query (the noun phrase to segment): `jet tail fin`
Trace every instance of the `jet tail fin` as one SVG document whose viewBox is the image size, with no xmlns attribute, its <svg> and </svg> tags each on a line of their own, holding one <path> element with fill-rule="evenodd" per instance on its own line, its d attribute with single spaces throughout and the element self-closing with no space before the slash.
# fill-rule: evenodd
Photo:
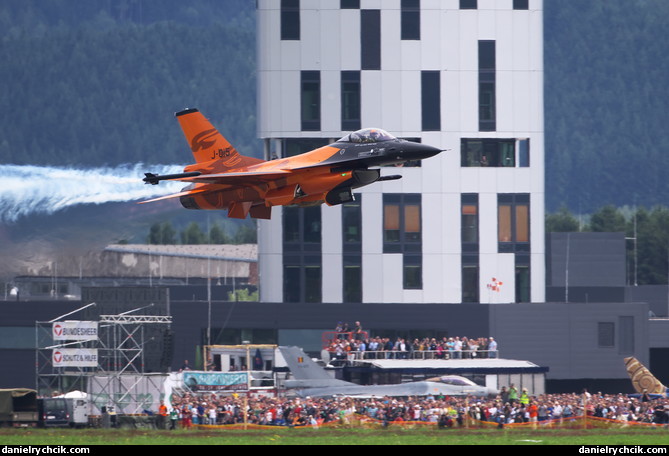
<svg viewBox="0 0 669 456">
<path fill-rule="evenodd" d="M 263 160 L 247 156 L 241 155 L 198 109 L 193 108 L 181 111 L 175 114 L 193 154 L 196 163 L 199 164 L 207 162 L 216 161 L 215 170 L 219 172 L 234 168 L 237 168 L 263 162 Z"/>
<path fill-rule="evenodd" d="M 660 394 L 664 395 L 668 388 L 662 384 L 643 364 L 633 357 L 624 358 L 626 369 L 634 387 L 638 393 Z"/>
<path fill-rule="evenodd" d="M 333 378 L 326 370 L 315 362 L 298 347 L 292 347 L 280 346 L 279 349 L 294 379 L 286 382 L 286 386 L 296 388 L 310 388 L 340 386 L 347 386 L 352 383 Z"/>
</svg>

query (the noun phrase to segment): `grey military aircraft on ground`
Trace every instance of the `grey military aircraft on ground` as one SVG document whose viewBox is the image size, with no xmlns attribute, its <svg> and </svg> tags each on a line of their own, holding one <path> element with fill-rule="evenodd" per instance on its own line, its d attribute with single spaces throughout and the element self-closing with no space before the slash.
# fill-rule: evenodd
<svg viewBox="0 0 669 456">
<path fill-rule="evenodd" d="M 400 384 L 384 385 L 361 385 L 333 378 L 326 370 L 307 356 L 300 347 L 280 347 L 280 351 L 292 373 L 293 379 L 287 380 L 284 386 L 293 394 L 300 397 L 333 397 L 337 396 L 350 397 L 377 397 L 438 396 L 473 396 L 484 397 L 497 394 L 497 390 L 479 385 L 461 376 L 450 375 L 431 379 L 433 381 L 419 381 Z"/>
</svg>

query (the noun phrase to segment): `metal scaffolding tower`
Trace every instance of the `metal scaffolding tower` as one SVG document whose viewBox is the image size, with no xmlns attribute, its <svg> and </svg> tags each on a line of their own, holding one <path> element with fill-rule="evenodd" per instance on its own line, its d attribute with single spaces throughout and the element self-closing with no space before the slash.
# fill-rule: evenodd
<svg viewBox="0 0 669 456">
<path fill-rule="evenodd" d="M 150 373 L 145 370 L 145 345 L 155 338 L 146 334 L 148 325 L 165 325 L 169 332 L 173 317 L 164 315 L 128 315 L 137 309 L 117 315 L 100 315 L 98 322 L 83 322 L 97 327 L 97 337 L 86 340 L 59 341 L 54 339 L 55 329 L 82 322 L 61 320 L 74 312 L 46 322 L 36 322 L 36 381 L 39 394 L 45 396 L 77 390 L 87 392 L 98 411 L 112 407 L 117 413 L 134 414 L 156 408 L 162 389 L 162 380 L 167 376 L 166 372 Z M 58 364 L 66 357 L 76 362 L 63 365 Z M 96 304 L 92 303 L 75 312 Z"/>
</svg>

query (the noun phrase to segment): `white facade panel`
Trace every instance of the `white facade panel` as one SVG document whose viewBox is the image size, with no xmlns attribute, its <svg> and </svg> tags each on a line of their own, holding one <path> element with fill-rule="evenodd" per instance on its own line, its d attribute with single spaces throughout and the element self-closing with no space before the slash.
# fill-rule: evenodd
<svg viewBox="0 0 669 456">
<path fill-rule="evenodd" d="M 383 250 L 382 239 L 382 233 L 383 227 L 382 223 L 383 217 L 383 211 L 382 194 L 375 192 L 371 192 L 364 189 L 362 197 L 362 203 L 363 207 L 362 214 L 362 241 L 363 239 L 362 251 L 363 255 L 370 254 L 382 254 Z"/>
<path fill-rule="evenodd" d="M 358 10 L 341 10 L 341 21 L 339 25 L 339 39 L 341 51 L 340 52 L 340 60 L 341 70 L 359 70 L 361 65 L 360 44 L 360 15 Z M 331 37 L 332 40 L 338 39 L 335 37 Z"/>
<path fill-rule="evenodd" d="M 363 282 L 362 301 L 368 303 L 396 302 L 398 300 L 389 301 L 385 301 L 384 289 L 387 278 L 384 272 L 384 266 L 385 260 L 383 254 L 363 254 L 362 272 Z"/>
<path fill-rule="evenodd" d="M 324 41 L 328 41 L 321 35 L 322 20 L 325 16 L 324 12 L 313 9 L 303 8 L 301 11 L 300 21 L 301 27 L 301 35 L 310 38 L 296 42 L 300 44 L 301 56 L 300 68 L 304 70 L 316 70 L 323 69 L 321 63 L 321 59 L 328 57 L 322 53 L 322 48 Z"/>
<path fill-rule="evenodd" d="M 485 255 L 494 256 L 498 250 L 498 226 L 497 193 L 479 193 L 479 251 L 482 257 Z"/>
<path fill-rule="evenodd" d="M 282 135 L 274 129 L 271 129 L 276 136 L 277 132 L 280 137 L 298 136 L 301 129 L 300 87 L 301 79 L 301 75 L 299 71 L 281 71 L 278 78 L 281 82 L 281 89 L 278 93 L 280 100 L 279 104 L 273 106 L 274 109 L 280 109 L 279 121 L 277 123 L 280 127 L 279 132 L 284 132 L 289 134 Z"/>
<path fill-rule="evenodd" d="M 341 303 L 343 300 L 343 260 L 341 254 L 329 254 L 323 253 L 322 276 L 322 303 Z"/>
<path fill-rule="evenodd" d="M 320 63 L 320 68 L 326 71 L 339 71 L 342 69 L 341 64 L 341 40 L 337 39 L 333 39 L 326 35 L 320 42 L 320 55 L 318 59 Z M 337 10 L 323 10 L 320 15 L 320 26 L 321 30 L 334 30 L 338 32 L 342 31 L 341 16 Z"/>
<path fill-rule="evenodd" d="M 321 129 L 324 137 L 340 137 L 341 129 L 341 118 L 340 114 L 341 108 L 341 73 L 337 71 L 323 71 L 321 74 Z"/>
<path fill-rule="evenodd" d="M 429 240 L 429 244 L 423 246 L 423 255 L 441 255 L 445 250 L 445 245 L 450 243 L 450 239 L 445 239 L 442 235 L 443 231 L 442 220 L 441 216 L 443 208 L 442 203 L 443 199 L 442 195 L 436 194 L 422 193 L 422 235 L 425 240 Z"/>
<path fill-rule="evenodd" d="M 403 294 L 403 258 L 401 254 L 383 254 L 382 267 L 380 270 L 383 275 L 380 279 L 377 275 L 378 283 L 383 287 L 382 292 L 382 302 L 388 303 L 399 302 L 403 302 L 402 298 Z"/>
<path fill-rule="evenodd" d="M 421 193 L 426 194 L 440 194 L 443 190 L 442 184 L 445 179 L 445 176 L 442 165 L 443 159 L 442 155 L 431 158 L 431 166 L 422 166 L 420 169 L 421 177 L 420 175 Z M 425 140 L 424 143 L 440 147 L 438 143 Z"/>
<path fill-rule="evenodd" d="M 382 94 L 381 99 L 381 108 L 382 116 L 380 126 L 385 130 L 389 132 L 400 132 L 402 129 L 402 114 L 400 109 L 396 109 L 398 105 L 397 101 L 398 95 L 401 96 L 402 84 L 402 73 L 398 71 L 382 71 L 381 76 L 382 83 L 381 90 Z"/>
<path fill-rule="evenodd" d="M 383 117 L 382 106 L 382 77 L 380 71 L 361 71 L 361 122 L 363 126 L 381 126 L 375 125 L 382 121 Z"/>
<path fill-rule="evenodd" d="M 494 304 L 500 303 L 510 303 L 515 301 L 515 262 L 513 254 L 481 254 L 480 259 L 480 302 Z"/>
<path fill-rule="evenodd" d="M 259 279 L 260 283 L 259 292 L 261 302 L 283 302 L 283 256 L 280 254 L 259 254 Z M 261 243 L 258 247 L 261 248 Z"/>
<path fill-rule="evenodd" d="M 463 10 L 458 13 L 459 23 L 459 60 L 457 69 L 461 71 L 470 71 L 477 75 L 478 67 L 478 40 L 481 39 L 478 33 L 478 20 L 476 11 L 472 10 Z"/>
<path fill-rule="evenodd" d="M 531 26 L 532 14 L 528 11 L 517 11 L 512 14 L 511 24 L 511 30 L 513 34 L 512 40 L 509 40 L 511 49 L 512 64 L 512 68 L 518 71 L 529 71 L 533 69 L 533 62 L 531 54 L 531 49 L 534 45 L 533 41 L 526 38 L 531 35 Z"/>
<path fill-rule="evenodd" d="M 496 19 L 498 15 L 494 10 L 479 8 L 477 16 L 478 35 L 477 40 L 495 40 L 497 37 Z"/>
<path fill-rule="evenodd" d="M 502 134 L 513 131 L 514 105 L 513 76 L 513 72 L 509 71 L 496 71 L 496 87 L 497 99 L 496 104 L 497 126 L 496 130 Z"/>
<path fill-rule="evenodd" d="M 514 24 L 515 12 L 509 9 L 494 12 L 495 30 L 495 34 L 493 38 L 481 38 L 484 39 L 494 39 L 496 42 L 496 67 L 497 71 L 521 70 L 515 64 L 515 57 L 518 53 L 522 53 L 527 46 L 526 42 L 521 49 L 515 49 L 514 36 Z"/>
<path fill-rule="evenodd" d="M 460 129 L 466 137 L 472 137 L 473 132 L 478 132 L 479 127 L 478 122 L 478 71 L 473 71 L 463 71 L 459 72 L 460 80 L 459 79 L 460 95 L 459 93 L 460 102 L 458 106 L 459 110 L 459 121 Z"/>
<path fill-rule="evenodd" d="M 305 69 L 302 64 L 302 46 L 300 45 L 301 41 L 286 40 L 280 42 L 279 51 L 278 55 L 279 59 L 280 69 L 286 71 L 292 71 Z M 312 70 L 316 68 L 308 68 Z"/>
<path fill-rule="evenodd" d="M 512 89 L 513 97 L 510 101 L 510 107 L 513 111 L 512 119 L 513 119 L 512 129 L 518 132 L 529 132 L 531 129 L 531 118 L 535 110 L 532 105 L 533 100 L 532 95 L 532 79 L 530 74 L 526 72 L 511 72 L 512 84 Z"/>
<path fill-rule="evenodd" d="M 381 54 L 381 67 L 383 71 L 399 71 L 403 66 L 402 51 L 400 45 L 400 14 L 399 9 L 393 9 L 387 4 L 381 11 Z"/>
<path fill-rule="evenodd" d="M 449 71 L 442 73 L 442 88 L 441 86 L 442 99 L 441 103 L 442 109 L 442 130 L 452 132 L 459 132 L 461 128 L 461 110 L 459 108 L 463 102 L 461 98 L 461 73 L 457 71 Z M 459 143 L 457 150 L 459 154 Z"/>
<path fill-rule="evenodd" d="M 442 275 L 443 267 L 442 261 L 443 255 L 429 252 L 424 252 L 423 257 L 423 287 L 422 300 L 417 302 L 432 303 L 438 303 L 442 302 L 443 296 L 442 283 L 444 279 Z"/>
<path fill-rule="evenodd" d="M 389 95 L 389 104 L 394 102 L 395 105 L 389 107 L 400 116 L 400 123 L 397 128 L 397 134 L 410 137 L 414 136 L 414 132 L 420 132 L 421 128 L 421 117 L 415 114 L 420 113 L 421 103 L 421 95 L 420 91 L 421 83 L 421 77 L 420 72 L 413 72 L 401 71 L 401 87 L 397 93 Z M 400 100 L 399 106 L 397 102 L 398 95 Z"/>
<path fill-rule="evenodd" d="M 448 303 L 460 303 L 462 300 L 462 276 L 461 259 L 460 255 L 448 254 L 442 257 L 441 285 L 442 289 L 442 297 L 441 302 Z"/>
</svg>

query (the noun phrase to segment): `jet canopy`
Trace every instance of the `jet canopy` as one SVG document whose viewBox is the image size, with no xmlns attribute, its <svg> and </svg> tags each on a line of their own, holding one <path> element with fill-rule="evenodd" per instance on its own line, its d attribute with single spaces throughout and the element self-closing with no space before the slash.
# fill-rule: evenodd
<svg viewBox="0 0 669 456">
<path fill-rule="evenodd" d="M 373 143 L 383 141 L 395 140 L 396 138 L 384 130 L 376 128 L 368 128 L 366 129 L 362 129 L 347 135 L 337 141 L 338 142 L 359 143 L 357 144 L 366 143 Z"/>
<path fill-rule="evenodd" d="M 429 379 L 432 381 L 437 381 L 445 384 L 457 386 L 478 386 L 477 384 L 470 380 L 466 378 L 458 376 L 442 376 L 434 379 Z"/>
</svg>

